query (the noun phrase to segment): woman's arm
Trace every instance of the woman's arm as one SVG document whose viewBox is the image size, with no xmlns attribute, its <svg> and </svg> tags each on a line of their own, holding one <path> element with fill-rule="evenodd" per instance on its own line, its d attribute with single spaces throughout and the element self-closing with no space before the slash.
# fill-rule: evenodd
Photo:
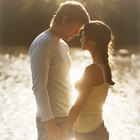
<svg viewBox="0 0 140 140">
<path fill-rule="evenodd" d="M 84 104 L 87 99 L 90 92 L 95 84 L 96 80 L 96 66 L 92 66 L 94 65 L 87 67 L 85 71 L 82 79 L 81 80 L 80 87 L 78 88 L 79 92 L 79 95 L 75 103 L 71 109 L 68 116 L 67 120 L 64 126 L 64 133 L 67 134 L 68 134 L 76 120 L 77 119 Z"/>
</svg>

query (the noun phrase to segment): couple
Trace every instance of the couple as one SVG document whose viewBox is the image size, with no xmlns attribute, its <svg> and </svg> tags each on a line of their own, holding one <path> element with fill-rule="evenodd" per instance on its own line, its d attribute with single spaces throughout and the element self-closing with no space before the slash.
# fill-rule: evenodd
<svg viewBox="0 0 140 140">
<path fill-rule="evenodd" d="M 33 89 L 37 105 L 38 110 L 36 119 L 38 134 L 38 140 L 59 140 L 70 139 L 70 134 L 74 125 L 75 136 L 76 140 L 108 140 L 109 136 L 108 132 L 104 124 L 102 116 L 102 107 L 106 99 L 109 86 L 115 84 L 112 80 L 111 71 L 108 60 L 108 47 L 112 37 L 110 28 L 104 23 L 100 21 L 91 21 L 88 14 L 83 6 L 79 2 L 73 1 L 67 1 L 62 4 L 58 9 L 51 22 L 50 28 L 39 35 L 32 43 L 30 49 L 30 56 L 31 68 L 33 84 Z M 69 75 L 71 60 L 69 54 L 69 46 L 63 41 L 65 40 L 67 41 L 71 39 L 75 36 L 78 36 L 80 31 L 83 27 L 83 31 L 81 41 L 82 49 L 89 51 L 93 60 L 93 64 L 86 67 L 84 74 L 80 81 L 77 82 L 76 87 L 79 91 L 79 95 L 74 105 L 72 107 L 71 103 L 72 93 L 71 89 L 72 89 L 70 82 Z"/>
</svg>

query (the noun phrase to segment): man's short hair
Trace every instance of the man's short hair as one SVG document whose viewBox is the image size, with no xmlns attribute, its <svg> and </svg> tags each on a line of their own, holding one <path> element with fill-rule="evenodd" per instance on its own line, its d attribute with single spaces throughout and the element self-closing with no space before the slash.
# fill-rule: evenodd
<svg viewBox="0 0 140 140">
<path fill-rule="evenodd" d="M 55 22 L 57 24 L 61 23 L 61 22 L 63 18 L 63 17 L 67 17 L 68 18 L 68 22 L 71 23 L 76 23 L 85 24 L 89 22 L 90 20 L 90 19 L 89 15 L 84 7 L 81 3 L 74 1 L 67 1 L 63 3 L 62 3 L 56 12 L 56 13 L 53 18 L 52 21 L 53 22 Z"/>
</svg>

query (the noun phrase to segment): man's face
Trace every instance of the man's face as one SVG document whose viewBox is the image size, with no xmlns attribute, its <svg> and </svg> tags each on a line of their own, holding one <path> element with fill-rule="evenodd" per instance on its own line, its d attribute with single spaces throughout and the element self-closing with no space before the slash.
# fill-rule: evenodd
<svg viewBox="0 0 140 140">
<path fill-rule="evenodd" d="M 74 23 L 72 24 L 67 24 L 64 29 L 63 32 L 62 38 L 67 41 L 71 40 L 73 37 L 78 36 L 79 36 L 79 33 L 83 26 L 83 24 Z"/>
</svg>

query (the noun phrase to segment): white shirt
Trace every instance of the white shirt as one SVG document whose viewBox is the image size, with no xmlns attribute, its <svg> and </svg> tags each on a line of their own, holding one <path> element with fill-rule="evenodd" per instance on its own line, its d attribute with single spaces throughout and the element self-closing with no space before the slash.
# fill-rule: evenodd
<svg viewBox="0 0 140 140">
<path fill-rule="evenodd" d="M 33 89 L 36 100 L 37 105 L 40 117 L 41 117 L 42 121 L 46 121 L 52 119 L 56 117 L 62 117 L 67 116 L 69 111 L 71 107 L 72 94 L 71 90 L 70 77 L 69 73 L 70 67 L 71 62 L 69 54 L 69 48 L 67 44 L 62 40 L 58 38 L 52 33 L 48 30 L 39 35 L 32 43 L 29 51 L 30 55 L 31 68 L 33 85 Z"/>
</svg>

